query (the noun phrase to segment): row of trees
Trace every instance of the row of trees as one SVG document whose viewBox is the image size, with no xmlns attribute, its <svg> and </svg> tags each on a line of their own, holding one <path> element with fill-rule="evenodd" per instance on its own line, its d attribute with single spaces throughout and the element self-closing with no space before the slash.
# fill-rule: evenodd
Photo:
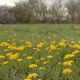
<svg viewBox="0 0 80 80">
<path fill-rule="evenodd" d="M 3 23 L 1 24 L 6 23 L 80 23 L 80 0 L 70 0 L 64 4 L 63 5 L 62 0 L 56 0 L 53 4 L 49 6 L 42 0 L 23 0 L 25 1 L 21 1 L 17 3 L 16 4 L 14 7 L 4 6 L 0 6 L 0 23 Z"/>
</svg>

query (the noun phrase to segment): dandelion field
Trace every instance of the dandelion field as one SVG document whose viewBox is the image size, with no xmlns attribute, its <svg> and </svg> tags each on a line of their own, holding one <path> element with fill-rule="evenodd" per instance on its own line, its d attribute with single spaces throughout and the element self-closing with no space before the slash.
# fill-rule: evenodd
<svg viewBox="0 0 80 80">
<path fill-rule="evenodd" d="M 61 25 L 55 24 L 18 24 L 10 25 L 0 25 L 0 80 L 80 80 L 80 29 L 79 25 L 73 24 L 75 25 L 67 24 L 59 24 Z"/>
</svg>

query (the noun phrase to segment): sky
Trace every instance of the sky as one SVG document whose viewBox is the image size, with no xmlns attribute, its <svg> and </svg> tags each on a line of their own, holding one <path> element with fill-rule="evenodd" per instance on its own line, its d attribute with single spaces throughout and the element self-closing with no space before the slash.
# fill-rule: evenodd
<svg viewBox="0 0 80 80">
<path fill-rule="evenodd" d="M 0 5 L 4 5 L 13 6 L 15 5 L 15 2 L 21 1 L 19 0 L 0 0 Z M 56 0 L 43 0 L 49 5 L 51 5 L 54 1 L 58 1 Z M 64 2 L 69 0 L 62 0 Z"/>
<path fill-rule="evenodd" d="M 0 0 L 0 5 L 3 5 L 14 6 L 14 3 L 20 1 L 18 0 Z M 50 5 L 54 0 L 45 0 L 46 3 Z"/>
<path fill-rule="evenodd" d="M 0 5 L 3 5 L 14 6 L 14 3 L 20 1 L 18 0 L 0 0 Z"/>
</svg>

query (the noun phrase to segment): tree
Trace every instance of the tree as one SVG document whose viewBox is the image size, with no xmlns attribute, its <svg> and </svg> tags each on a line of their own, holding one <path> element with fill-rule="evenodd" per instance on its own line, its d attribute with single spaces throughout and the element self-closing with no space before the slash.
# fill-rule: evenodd
<svg viewBox="0 0 80 80">
<path fill-rule="evenodd" d="M 50 9 L 50 13 L 52 20 L 52 22 L 56 23 L 54 22 L 60 23 L 61 21 L 62 14 L 60 13 L 60 9 L 62 6 L 62 2 L 61 4 L 62 0 L 58 0 L 52 4 Z"/>
<path fill-rule="evenodd" d="M 29 23 L 30 21 L 30 14 L 28 10 L 29 9 L 25 9 L 28 8 L 27 1 L 26 3 L 24 2 L 19 2 L 15 4 L 17 5 L 15 6 L 11 9 L 11 10 L 15 16 L 16 18 L 16 22 L 19 23 Z"/>
<path fill-rule="evenodd" d="M 76 20 L 77 23 L 80 23 L 80 0 L 77 0 L 76 3 L 76 7 L 77 5 L 76 11 L 77 15 Z"/>
<path fill-rule="evenodd" d="M 41 22 L 45 22 L 46 21 L 47 7 L 45 3 L 41 0 L 28 0 L 28 4 L 29 12 L 31 12 L 31 22 L 35 21 Z M 34 21 L 32 21 L 32 20 L 33 20 Z"/>
<path fill-rule="evenodd" d="M 77 5 L 75 0 L 69 0 L 69 1 L 66 5 L 69 12 L 71 18 L 71 22 L 74 23 L 76 22 L 77 14 Z"/>
<path fill-rule="evenodd" d="M 16 22 L 19 22 L 22 23 L 20 22 L 25 23 L 32 23 L 45 22 L 46 20 L 47 11 L 47 7 L 45 3 L 41 0 L 23 0 L 25 1 L 21 1 L 17 3 L 15 7 L 12 8 L 12 12 L 13 12 L 16 18 Z"/>
<path fill-rule="evenodd" d="M 0 6 L 0 22 L 1 24 L 8 23 L 14 23 L 15 22 L 15 18 L 13 13 L 10 11 L 10 7 L 6 6 Z"/>
</svg>

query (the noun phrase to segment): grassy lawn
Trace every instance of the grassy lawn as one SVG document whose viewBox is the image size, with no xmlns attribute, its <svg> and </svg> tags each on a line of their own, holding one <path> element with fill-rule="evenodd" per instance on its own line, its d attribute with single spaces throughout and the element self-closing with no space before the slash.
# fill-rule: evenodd
<svg viewBox="0 0 80 80">
<path fill-rule="evenodd" d="M 51 41 L 52 40 L 54 39 L 59 40 L 63 38 L 71 40 L 80 40 L 80 36 L 79 38 L 80 32 L 80 27 L 79 29 L 80 25 L 63 24 L 58 25 L 56 24 L 22 24 L 18 25 L 20 24 L 16 25 L 17 24 L 13 25 L 0 25 L 0 40 L 17 39 L 16 40 L 20 39 L 19 40 L 21 39 L 34 41 L 37 40 L 45 39 L 46 40 L 49 38 L 47 37 L 51 37 Z M 55 36 L 56 34 L 56 38 Z"/>
<path fill-rule="evenodd" d="M 75 23 L 74 25 L 70 24 L 10 24 L 12 25 L 6 24 L 8 25 L 0 25 L 0 80 L 80 80 L 80 43 L 80 25 L 78 24 L 76 25 Z"/>
</svg>

